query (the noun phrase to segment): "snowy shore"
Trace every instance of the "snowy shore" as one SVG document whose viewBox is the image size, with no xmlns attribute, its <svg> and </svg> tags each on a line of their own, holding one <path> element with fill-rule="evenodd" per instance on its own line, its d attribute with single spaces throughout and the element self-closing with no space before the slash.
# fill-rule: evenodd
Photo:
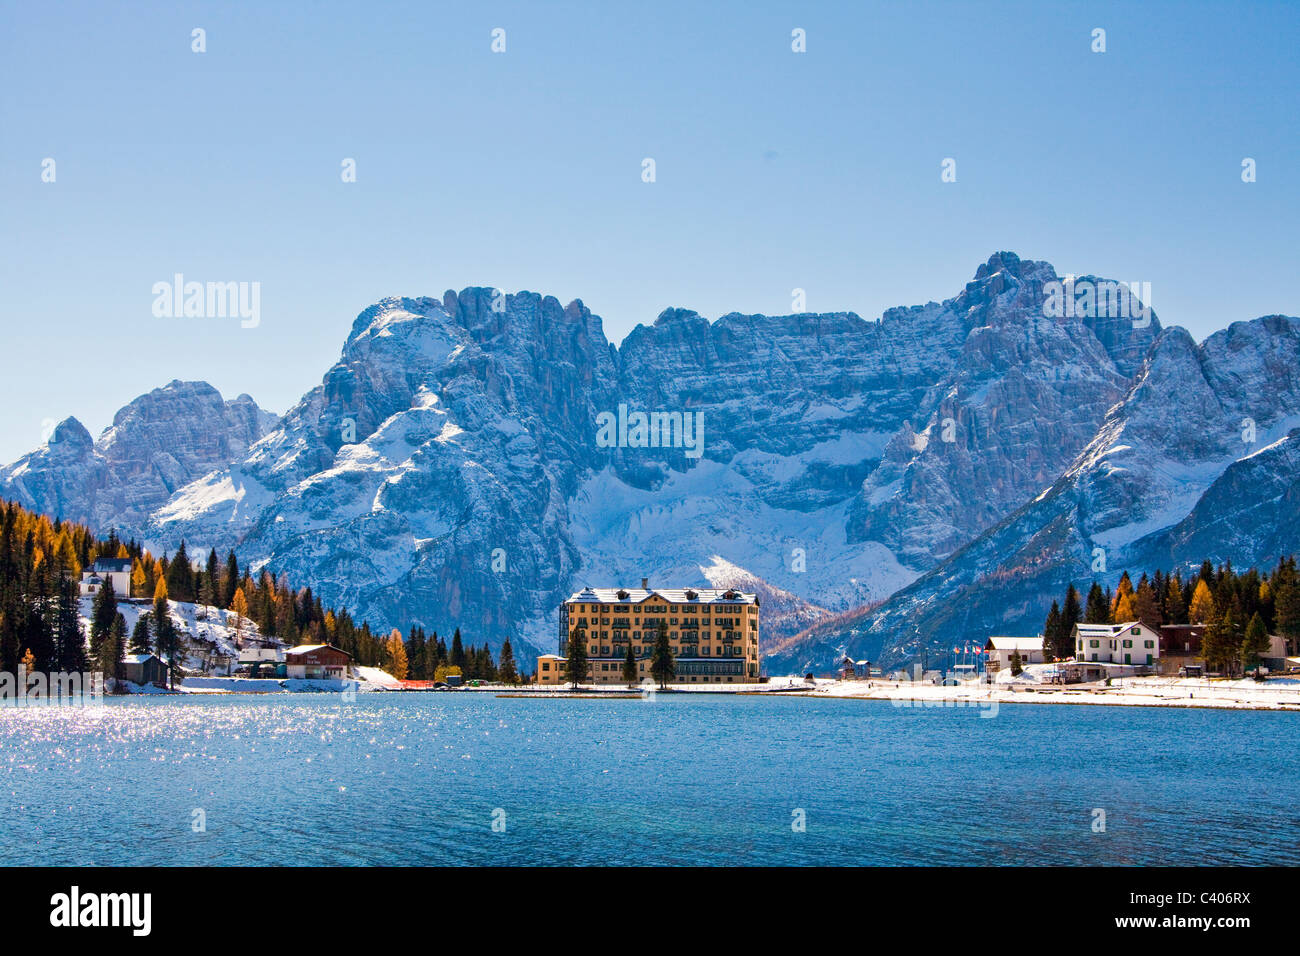
<svg viewBox="0 0 1300 956">
<path fill-rule="evenodd" d="M 1193 679 L 1170 677 L 1126 677 L 1104 684 L 1054 685 L 1031 680 L 1002 681 L 991 685 L 969 682 L 947 687 L 926 682 L 884 680 L 842 680 L 820 679 L 807 688 L 806 696 L 890 700 L 902 706 L 965 706 L 989 708 L 997 705 L 1021 703 L 1215 708 L 1228 709 L 1300 710 L 1300 679 L 1279 677 L 1268 681 Z"/>
</svg>

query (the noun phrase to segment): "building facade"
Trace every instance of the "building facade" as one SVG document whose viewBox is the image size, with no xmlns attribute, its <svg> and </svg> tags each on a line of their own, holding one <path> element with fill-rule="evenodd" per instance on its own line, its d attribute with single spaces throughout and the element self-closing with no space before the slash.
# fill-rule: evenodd
<svg viewBox="0 0 1300 956">
<path fill-rule="evenodd" d="M 560 684 L 567 680 L 565 667 L 570 641 L 586 639 L 590 683 L 626 683 L 621 674 L 629 646 L 637 661 L 637 681 L 651 680 L 651 659 L 661 623 L 666 626 L 677 672 L 672 683 L 751 683 L 759 681 L 759 601 L 756 594 L 729 589 L 650 589 L 644 579 L 640 589 L 587 588 L 571 596 L 560 609 L 560 655 L 539 657 L 538 682 Z"/>
<path fill-rule="evenodd" d="M 1074 624 L 1072 637 L 1075 648 L 1075 660 L 1079 662 L 1093 662 L 1140 666 L 1157 666 L 1161 650 L 1158 630 L 1140 621 L 1119 624 Z"/>
<path fill-rule="evenodd" d="M 90 570 L 82 572 L 80 584 L 80 596 L 94 596 L 107 581 L 112 583 L 114 594 L 117 599 L 129 598 L 131 594 L 131 577 L 132 563 L 130 559 L 116 559 L 100 558 L 95 561 Z"/>
<path fill-rule="evenodd" d="M 352 658 L 347 652 L 327 644 L 304 645 L 288 649 L 283 653 L 288 678 L 313 679 L 347 679 Z"/>
<path fill-rule="evenodd" d="M 994 636 L 988 639 L 984 648 L 986 656 L 986 669 L 991 672 L 995 672 L 1005 667 L 1010 669 L 1012 656 L 1018 653 L 1022 665 L 1044 663 L 1044 656 L 1041 636 L 1027 637 Z"/>
<path fill-rule="evenodd" d="M 123 658 L 123 679 L 142 686 L 150 684 L 165 688 L 167 681 L 167 665 L 155 655 L 150 653 L 128 655 Z"/>
</svg>

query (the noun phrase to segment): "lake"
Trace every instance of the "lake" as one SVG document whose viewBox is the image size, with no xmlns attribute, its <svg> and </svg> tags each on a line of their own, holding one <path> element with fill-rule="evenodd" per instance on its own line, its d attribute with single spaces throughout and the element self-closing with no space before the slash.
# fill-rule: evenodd
<svg viewBox="0 0 1300 956">
<path fill-rule="evenodd" d="M 897 708 L 888 702 L 764 696 L 657 695 L 653 700 L 507 699 L 481 692 L 413 694 L 230 696 L 107 699 L 102 707 L 82 709 L 0 709 L 0 789 L 5 805 L 1 865 L 239 864 L 252 865 L 559 864 L 1300 864 L 1295 816 L 1300 803 L 1296 715 L 1263 712 L 1054 705 L 1007 705 L 989 720 L 976 709 Z"/>
</svg>

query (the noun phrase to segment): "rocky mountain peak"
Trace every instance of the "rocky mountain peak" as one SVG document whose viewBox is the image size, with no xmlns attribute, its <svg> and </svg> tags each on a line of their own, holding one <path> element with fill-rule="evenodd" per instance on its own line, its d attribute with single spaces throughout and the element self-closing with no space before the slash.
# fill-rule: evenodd
<svg viewBox="0 0 1300 956">
<path fill-rule="evenodd" d="M 51 447 L 56 446 L 65 453 L 88 453 L 93 450 L 93 438 L 83 424 L 75 417 L 68 417 L 58 424 L 52 433 L 48 443 Z"/>
</svg>

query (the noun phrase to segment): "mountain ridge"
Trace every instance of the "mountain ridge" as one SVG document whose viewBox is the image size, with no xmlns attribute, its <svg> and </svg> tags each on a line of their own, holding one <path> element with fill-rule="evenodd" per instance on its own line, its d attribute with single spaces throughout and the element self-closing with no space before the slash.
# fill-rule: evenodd
<svg viewBox="0 0 1300 956">
<path fill-rule="evenodd" d="M 1049 317 L 1046 292 L 1064 281 L 1050 264 L 999 251 L 949 300 L 889 309 L 873 322 L 848 311 L 775 316 L 728 313 L 711 322 L 690 309 L 670 307 L 614 345 L 583 301 L 473 287 L 435 297 L 387 297 L 357 314 L 335 364 L 284 416 L 227 461 L 176 488 L 132 529 L 153 546 L 233 547 L 379 624 L 417 624 L 444 632 L 458 625 L 495 645 L 509 635 L 524 660 L 555 647 L 558 605 L 578 583 L 653 580 L 705 587 L 719 561 L 791 598 L 792 613 L 771 619 L 775 666 L 833 666 L 832 648 L 854 644 L 905 656 L 914 623 L 895 603 L 991 533 L 1017 553 L 1036 540 L 1058 565 L 1098 534 L 1129 535 L 1116 520 L 1131 493 L 1134 511 L 1154 535 L 1183 519 L 1226 467 L 1224 428 L 1163 434 L 1157 414 L 1132 416 L 1148 445 L 1202 464 L 1204 473 L 1175 481 L 1158 472 L 1157 495 L 1135 494 L 1120 477 L 1101 483 L 1085 509 L 1109 508 L 1107 520 L 1031 507 L 1079 467 L 1089 474 L 1124 457 L 1113 452 L 1113 414 L 1146 382 L 1139 405 L 1160 405 L 1160 389 L 1185 388 L 1207 423 L 1215 407 L 1249 408 L 1241 388 L 1259 390 L 1292 353 L 1289 342 L 1269 352 L 1269 337 L 1286 339 L 1295 320 L 1268 316 L 1219 331 L 1208 373 L 1192 372 L 1201 346 L 1121 290 L 1122 315 Z M 620 408 L 699 415 L 705 438 L 698 460 L 680 446 L 602 445 L 594 422 Z M 851 625 L 807 656 L 789 642 L 813 620 L 849 613 Z M 1269 395 L 1256 417 L 1266 435 L 1282 427 L 1274 407 L 1295 397 L 1292 386 Z M 1028 509 L 1031 517 L 1019 537 L 996 531 Z M 1017 596 L 1019 621 L 1031 619 L 1034 593 Z M 1013 574 L 980 546 L 991 573 Z M 1070 539 L 1071 520 L 1087 526 L 1088 541 Z M 970 627 L 990 626 L 984 611 L 965 619 Z M 69 450 L 85 439 L 69 424 Z"/>
</svg>

